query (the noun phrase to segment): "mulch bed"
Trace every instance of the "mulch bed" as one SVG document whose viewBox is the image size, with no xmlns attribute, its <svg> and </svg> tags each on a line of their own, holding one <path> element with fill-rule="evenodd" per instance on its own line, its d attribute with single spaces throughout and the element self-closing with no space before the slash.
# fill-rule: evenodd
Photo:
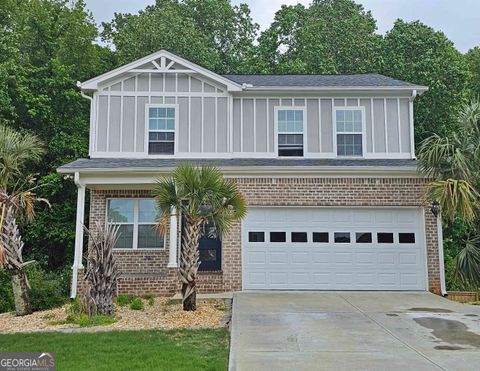
<svg viewBox="0 0 480 371">
<path fill-rule="evenodd" d="M 132 310 L 127 306 L 122 307 L 116 306 L 115 315 L 118 321 L 110 325 L 103 325 L 98 327 L 82 328 L 82 330 L 104 331 L 117 330 L 172 329 L 185 328 L 191 329 L 208 328 L 218 328 L 226 326 L 226 309 L 224 300 L 197 300 L 197 312 L 183 312 L 181 304 L 173 302 L 167 298 L 156 297 L 152 306 L 144 299 L 144 310 Z M 30 315 L 18 317 L 13 313 L 6 313 L 0 314 L 0 333 L 32 332 L 47 331 L 63 331 L 68 330 L 73 331 L 80 326 L 71 324 L 53 324 L 56 322 L 65 320 L 68 315 L 69 304 L 59 308 L 36 312 Z"/>
</svg>

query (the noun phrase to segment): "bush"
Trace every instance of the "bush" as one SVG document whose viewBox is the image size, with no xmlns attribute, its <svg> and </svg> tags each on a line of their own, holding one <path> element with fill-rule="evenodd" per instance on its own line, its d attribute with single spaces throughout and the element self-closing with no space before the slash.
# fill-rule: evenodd
<svg viewBox="0 0 480 371">
<path fill-rule="evenodd" d="M 136 297 L 132 295 L 120 294 L 122 295 L 118 295 L 115 301 L 117 302 L 115 303 L 121 307 L 122 307 L 126 306 L 132 303 L 132 302 L 135 298 Z"/>
<path fill-rule="evenodd" d="M 14 310 L 14 300 L 11 282 L 10 274 L 4 269 L 0 269 L 0 313 L 9 312 Z"/>
<path fill-rule="evenodd" d="M 44 270 L 37 264 L 33 264 L 25 268 L 30 285 L 29 295 L 32 308 L 35 311 L 45 310 L 60 306 L 67 302 L 70 285 L 70 268 L 65 268 L 59 271 L 52 271 L 48 272 Z M 15 310 L 10 275 L 6 270 L 0 268 L 0 312 L 7 312 Z"/>
<path fill-rule="evenodd" d="M 143 310 L 144 308 L 144 304 L 141 298 L 135 298 L 130 304 L 130 309 L 135 310 Z"/>
</svg>

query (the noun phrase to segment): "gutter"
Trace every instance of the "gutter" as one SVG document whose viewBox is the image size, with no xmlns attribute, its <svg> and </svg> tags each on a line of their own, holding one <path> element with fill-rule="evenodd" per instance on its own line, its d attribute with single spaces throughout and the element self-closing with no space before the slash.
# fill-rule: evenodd
<svg viewBox="0 0 480 371">
<path fill-rule="evenodd" d="M 352 175 L 362 173 L 367 175 L 372 174 L 378 175 L 385 174 L 402 175 L 400 174 L 418 175 L 417 166 L 400 167 L 384 166 L 294 166 L 243 166 L 221 167 L 218 168 L 226 175 L 269 175 L 273 174 L 292 175 L 296 175 L 309 174 L 322 177 L 328 174 L 350 174 Z M 84 173 L 118 174 L 125 173 L 134 174 L 132 173 L 154 174 L 169 173 L 175 170 L 176 166 L 158 168 L 154 167 L 130 167 L 108 168 L 75 168 L 61 167 L 57 169 L 57 172 L 63 174 L 70 174 L 78 172 Z"/>
</svg>

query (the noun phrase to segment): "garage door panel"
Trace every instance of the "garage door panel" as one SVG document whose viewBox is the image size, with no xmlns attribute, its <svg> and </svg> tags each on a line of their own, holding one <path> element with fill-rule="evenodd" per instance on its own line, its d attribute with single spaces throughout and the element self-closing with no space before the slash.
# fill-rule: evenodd
<svg viewBox="0 0 480 371">
<path fill-rule="evenodd" d="M 269 259 L 268 259 L 271 264 L 288 264 L 288 256 L 287 252 L 276 251 L 274 252 L 270 252 L 269 255 Z"/>
<path fill-rule="evenodd" d="M 326 208 L 251 208 L 242 226 L 243 272 L 244 289 L 292 289 L 343 290 L 425 290 L 426 286 L 423 214 L 420 209 Z M 350 236 L 350 243 L 335 243 L 334 236 L 336 232 L 347 232 Z M 264 242 L 248 241 L 249 232 L 264 232 Z M 285 242 L 270 242 L 270 232 L 282 232 L 286 237 Z M 357 233 L 370 234 L 371 239 L 363 237 L 357 244 Z M 307 242 L 303 242 L 304 235 L 291 236 L 293 231 L 307 234 Z M 382 242 L 377 233 L 386 233 Z M 400 243 L 400 233 L 402 233 L 402 243 Z"/>
</svg>

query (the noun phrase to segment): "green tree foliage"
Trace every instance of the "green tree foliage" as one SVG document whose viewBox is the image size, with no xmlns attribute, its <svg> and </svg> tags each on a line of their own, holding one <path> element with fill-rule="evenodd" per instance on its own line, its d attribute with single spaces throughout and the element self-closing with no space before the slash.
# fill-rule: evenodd
<svg viewBox="0 0 480 371">
<path fill-rule="evenodd" d="M 480 47 L 475 47 L 471 49 L 466 53 L 466 59 L 470 70 L 471 76 L 470 84 L 469 85 L 471 93 L 474 97 L 480 98 Z"/>
<path fill-rule="evenodd" d="M 40 190 L 38 195 L 52 200 L 53 208 L 38 210 L 35 222 L 23 233 L 27 252 L 35 246 L 36 258 L 48 253 L 51 258 L 49 263 L 56 266 L 65 264 L 65 260 L 53 261 L 58 257 L 64 257 L 67 250 L 73 250 L 76 190 L 71 181 L 66 181 L 54 172 L 56 167 L 79 157 L 84 157 L 88 154 L 89 102 L 82 98 L 76 85 L 77 80 L 85 80 L 112 68 L 112 57 L 110 51 L 95 44 L 98 32 L 92 16 L 86 11 L 84 1 L 48 0 L 7 0 L 0 3 L 0 77 L 0 119 L 19 130 L 35 133 L 46 145 L 47 153 L 42 163 L 30 166 L 29 171 L 39 173 L 41 184 L 49 184 Z"/>
<path fill-rule="evenodd" d="M 357 4 L 350 0 L 314 0 L 308 9 L 300 4 L 293 6 L 283 6 L 275 15 L 274 21 L 271 25 L 259 38 L 258 54 L 263 63 L 265 72 L 282 73 L 352 73 L 373 72 L 378 70 L 381 64 L 381 36 L 375 34 L 376 28 L 376 22 L 370 12 L 366 12 L 361 5 Z"/>
<path fill-rule="evenodd" d="M 382 72 L 386 75 L 413 83 L 428 86 L 430 90 L 415 100 L 415 131 L 417 143 L 434 133 L 445 137 L 457 122 L 456 115 L 467 99 L 467 87 L 469 76 L 468 68 L 464 56 L 456 49 L 451 41 L 441 32 L 436 32 L 431 28 L 417 21 L 409 23 L 397 19 L 392 29 L 384 36 L 383 49 L 383 55 L 384 63 Z"/>
<path fill-rule="evenodd" d="M 256 37 L 258 25 L 252 22 L 249 9 L 247 5 L 232 6 L 229 0 L 157 0 L 155 5 L 149 6 L 137 15 L 127 14 L 116 14 L 112 22 L 103 24 L 104 30 L 102 34 L 103 40 L 115 45 L 119 61 L 122 65 L 161 49 L 165 49 L 205 67 L 220 73 L 243 71 L 249 67 L 246 62 L 252 52 L 253 42 Z"/>
</svg>

